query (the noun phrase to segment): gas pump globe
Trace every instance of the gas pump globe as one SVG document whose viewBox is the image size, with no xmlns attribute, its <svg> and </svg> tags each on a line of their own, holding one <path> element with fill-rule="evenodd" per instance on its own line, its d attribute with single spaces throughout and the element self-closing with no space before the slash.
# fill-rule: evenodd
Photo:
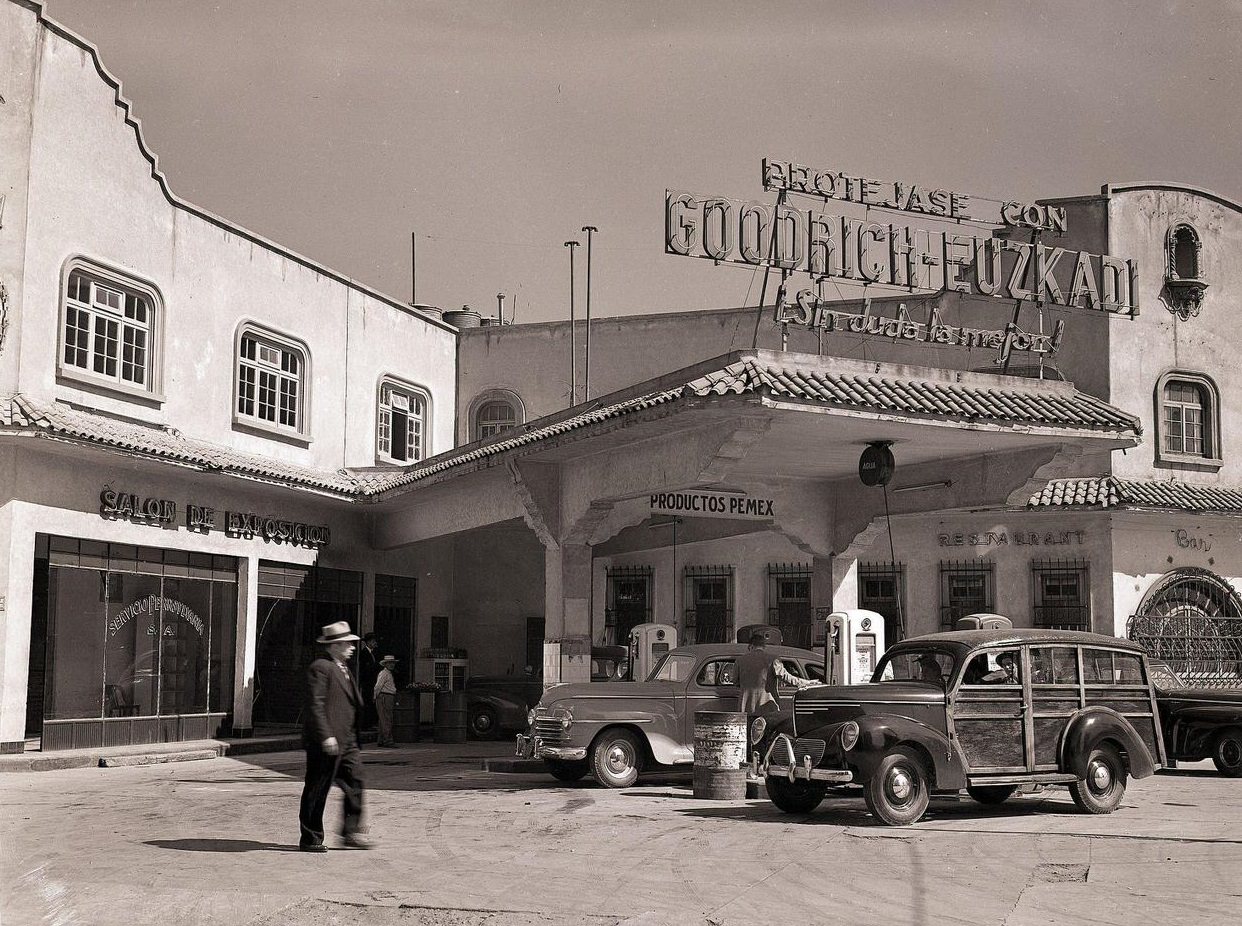
<svg viewBox="0 0 1242 926">
<path fill-rule="evenodd" d="M 855 685 L 869 682 L 885 646 L 884 632 L 885 624 L 883 616 L 876 612 L 862 609 L 831 612 L 826 618 L 825 637 L 825 663 L 828 684 L 837 685 Z"/>
</svg>

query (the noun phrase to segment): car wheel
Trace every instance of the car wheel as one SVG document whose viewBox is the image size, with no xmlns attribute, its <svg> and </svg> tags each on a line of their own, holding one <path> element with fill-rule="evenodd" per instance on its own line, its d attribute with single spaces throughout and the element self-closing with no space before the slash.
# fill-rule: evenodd
<svg viewBox="0 0 1242 926">
<path fill-rule="evenodd" d="M 885 825 L 896 826 L 913 824 L 925 813 L 929 800 L 929 776 L 921 759 L 908 749 L 898 748 L 884 757 L 864 786 L 864 799 L 869 811 Z"/>
<path fill-rule="evenodd" d="M 641 770 L 642 751 L 635 735 L 623 729 L 612 729 L 602 732 L 594 743 L 591 753 L 591 770 L 598 783 L 606 787 L 615 788 L 629 787 L 635 783 Z"/>
<path fill-rule="evenodd" d="M 468 720 L 470 734 L 476 739 L 483 740 L 494 739 L 499 733 L 499 721 L 496 713 L 491 707 L 475 707 L 470 710 Z"/>
<path fill-rule="evenodd" d="M 586 760 L 580 761 L 550 760 L 545 760 L 549 772 L 558 781 L 570 783 L 578 781 L 587 775 L 590 770 L 589 764 Z"/>
<path fill-rule="evenodd" d="M 819 782 L 801 780 L 789 781 L 786 777 L 776 776 L 768 776 L 765 782 L 768 797 L 777 808 L 787 813 L 808 813 L 814 810 L 824 799 L 827 789 L 825 785 Z"/>
<path fill-rule="evenodd" d="M 995 785 L 993 786 L 967 786 L 967 794 L 974 800 L 984 805 L 998 805 L 1003 803 L 1017 791 L 1017 786 L 1005 786 Z"/>
<path fill-rule="evenodd" d="M 1126 768 L 1117 749 L 1111 745 L 1105 744 L 1093 749 L 1088 757 L 1086 777 L 1069 785 L 1074 803 L 1083 811 L 1093 814 L 1109 814 L 1120 804 L 1125 792 L 1127 779 Z"/>
<path fill-rule="evenodd" d="M 1242 729 L 1234 727 L 1224 730 L 1216 738 L 1213 745 L 1212 758 L 1217 769 L 1220 773 L 1229 777 L 1242 777 Z"/>
</svg>

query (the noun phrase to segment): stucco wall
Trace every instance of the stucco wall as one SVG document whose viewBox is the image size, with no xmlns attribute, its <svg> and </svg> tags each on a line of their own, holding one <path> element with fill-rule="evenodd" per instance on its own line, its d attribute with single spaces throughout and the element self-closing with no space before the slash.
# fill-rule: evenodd
<svg viewBox="0 0 1242 926">
<path fill-rule="evenodd" d="M 1203 195 L 1177 190 L 1138 189 L 1109 196 L 1109 225 L 1112 248 L 1139 260 L 1142 314 L 1132 324 L 1115 326 L 1113 348 L 1108 355 L 1115 403 L 1141 418 L 1145 437 L 1142 447 L 1113 459 L 1115 473 L 1130 478 L 1174 478 L 1197 483 L 1237 485 L 1242 481 L 1242 434 L 1238 429 L 1238 397 L 1242 392 L 1242 370 L 1237 361 L 1242 342 L 1235 316 L 1242 297 L 1242 210 Z M 1185 464 L 1156 463 L 1156 385 L 1161 374 L 1173 369 L 1203 373 L 1215 380 L 1222 404 L 1222 467 L 1216 472 Z M 1209 282 L 1200 314 L 1183 321 L 1170 312 L 1162 297 L 1167 261 L 1166 241 L 1170 227 L 1185 222 L 1195 227 L 1202 243 L 1201 274 Z"/>
<path fill-rule="evenodd" d="M 893 546 L 897 562 L 905 566 L 906 622 L 908 636 L 940 631 L 941 584 L 940 567 L 941 562 L 991 562 L 994 570 L 994 611 L 1010 618 L 1016 626 L 1033 626 L 1031 561 L 1075 559 L 1089 563 L 1090 603 L 1096 631 L 1113 633 L 1112 570 L 1109 516 L 1096 512 L 1037 513 L 1039 512 L 981 511 L 966 513 L 956 512 L 893 519 Z M 891 559 L 886 531 L 858 558 L 859 562 L 886 564 Z M 836 601 L 837 607 L 857 607 L 856 599 Z"/>
<path fill-rule="evenodd" d="M 177 428 L 187 435 L 324 469 L 375 464 L 377 383 L 381 374 L 392 374 L 431 393 L 430 454 L 450 449 L 453 442 L 455 334 L 227 223 L 214 221 L 169 200 L 111 84 L 101 74 L 90 51 L 46 27 L 38 33 L 30 163 L 29 221 L 26 234 L 19 390 L 64 399 L 107 412 Z M 163 300 L 163 405 L 135 401 L 57 378 L 61 285 L 66 261 L 78 254 L 155 286 Z M 247 319 L 305 343 L 310 361 L 308 447 L 240 430 L 233 423 L 236 330 Z"/>
<path fill-rule="evenodd" d="M 1159 519 L 1131 514 L 1117 515 L 1115 519 L 1114 544 L 1116 615 L 1116 634 L 1124 636 L 1126 619 L 1136 613 L 1155 583 L 1168 573 L 1178 569 L 1197 568 L 1212 572 L 1230 584 L 1236 592 L 1242 593 L 1242 523 L 1235 519 L 1204 516 L 1187 513 L 1170 515 Z"/>
<path fill-rule="evenodd" d="M 607 606 L 607 569 L 611 566 L 648 566 L 652 568 L 652 622 L 675 624 L 684 635 L 684 614 L 693 603 L 686 601 L 685 572 L 686 566 L 733 566 L 733 629 L 752 623 L 766 623 L 768 616 L 768 564 L 803 564 L 810 570 L 812 558 L 782 535 L 771 531 L 763 531 L 720 540 L 678 544 L 674 555 L 669 528 L 659 529 L 660 540 L 664 545 L 641 551 L 596 558 L 593 565 L 592 637 L 596 643 L 603 642 L 605 632 L 605 610 Z"/>
</svg>

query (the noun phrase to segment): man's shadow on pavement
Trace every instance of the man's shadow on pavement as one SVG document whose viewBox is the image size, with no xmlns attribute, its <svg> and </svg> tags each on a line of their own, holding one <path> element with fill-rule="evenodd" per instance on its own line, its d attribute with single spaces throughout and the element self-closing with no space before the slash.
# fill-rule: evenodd
<svg viewBox="0 0 1242 926">
<path fill-rule="evenodd" d="M 198 838 L 193 839 L 149 840 L 143 843 L 158 848 L 184 851 L 221 852 L 229 853 L 261 851 L 298 852 L 298 845 L 278 844 L 251 840 L 231 839 Z"/>
</svg>

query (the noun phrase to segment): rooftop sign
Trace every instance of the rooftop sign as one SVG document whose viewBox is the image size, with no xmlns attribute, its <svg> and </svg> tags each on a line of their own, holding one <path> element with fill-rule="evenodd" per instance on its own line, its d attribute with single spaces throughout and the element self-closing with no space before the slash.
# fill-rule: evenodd
<svg viewBox="0 0 1242 926">
<path fill-rule="evenodd" d="M 811 278 L 928 291 L 950 291 L 1129 315 L 1138 315 L 1137 268 L 1135 261 L 1045 245 L 1032 233 L 1032 242 L 942 229 L 911 227 L 792 206 L 785 202 L 784 190 L 913 213 L 941 222 L 982 221 L 972 218 L 972 199 L 964 194 L 807 169 L 765 160 L 765 183 L 783 193 L 776 204 L 666 191 L 666 253 L 810 274 Z M 1064 230 L 1065 216 L 1042 206 L 1001 203 L 999 223 Z"/>
</svg>

